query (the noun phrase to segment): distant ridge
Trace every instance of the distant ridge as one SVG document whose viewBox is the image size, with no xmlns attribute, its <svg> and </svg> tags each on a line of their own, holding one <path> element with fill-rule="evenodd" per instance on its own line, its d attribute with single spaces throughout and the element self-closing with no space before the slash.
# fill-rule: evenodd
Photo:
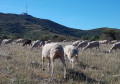
<svg viewBox="0 0 120 84">
<path fill-rule="evenodd" d="M 60 40 L 67 39 L 79 39 L 83 37 L 89 37 L 97 35 L 97 36 L 101 35 L 104 30 L 108 29 L 107 27 L 94 29 L 90 30 L 86 30 L 76 29 L 70 28 L 57 23 L 47 19 L 42 19 L 38 18 L 28 15 L 27 16 L 15 14 L 8 14 L 0 13 L 0 36 L 4 36 L 8 37 L 8 38 L 16 35 L 16 34 L 20 36 L 20 37 L 32 39 L 34 40 L 39 39 L 51 39 L 55 40 L 62 39 Z"/>
</svg>

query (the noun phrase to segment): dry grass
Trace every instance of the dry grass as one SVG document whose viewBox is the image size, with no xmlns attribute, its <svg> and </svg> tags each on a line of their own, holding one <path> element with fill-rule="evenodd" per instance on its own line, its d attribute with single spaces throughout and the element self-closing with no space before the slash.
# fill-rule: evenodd
<svg viewBox="0 0 120 84">
<path fill-rule="evenodd" d="M 45 63 L 46 67 L 45 71 L 42 71 L 41 64 L 41 53 L 42 49 L 39 50 L 35 49 L 32 51 L 28 50 L 30 49 L 29 45 L 24 47 L 20 45 L 5 45 L 1 47 L 0 48 L 0 84 L 119 84 L 120 82 L 120 53 L 118 49 L 117 54 L 114 53 L 114 50 L 112 53 L 108 53 L 108 51 L 112 45 L 101 45 L 100 48 L 101 49 L 100 51 L 96 51 L 96 49 L 94 49 L 90 52 L 91 51 L 87 50 L 83 52 L 79 49 L 79 62 L 75 67 L 74 65 L 74 69 L 71 69 L 71 66 L 68 60 L 66 60 L 67 68 L 67 78 L 65 79 L 63 79 L 63 66 L 60 60 L 55 60 L 55 72 L 53 77 L 51 77 L 49 72 L 47 72 L 47 60 L 45 60 Z M 64 46 L 72 43 L 68 42 L 70 43 L 60 43 Z"/>
</svg>

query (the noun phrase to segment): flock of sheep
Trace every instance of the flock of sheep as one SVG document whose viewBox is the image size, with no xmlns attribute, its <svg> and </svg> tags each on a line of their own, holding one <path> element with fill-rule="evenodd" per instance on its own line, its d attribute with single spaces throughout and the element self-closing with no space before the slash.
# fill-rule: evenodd
<svg viewBox="0 0 120 84">
<path fill-rule="evenodd" d="M 66 78 L 66 62 L 65 64 L 66 57 L 68 58 L 72 66 L 73 69 L 74 65 L 74 61 L 76 62 L 75 64 L 79 63 L 78 62 L 78 51 L 79 47 L 82 51 L 86 51 L 84 50 L 88 49 L 92 50 L 90 49 L 95 48 L 99 50 L 100 50 L 99 48 L 100 44 L 112 44 L 114 45 L 110 48 L 109 52 L 113 51 L 111 50 L 115 50 L 119 48 L 120 48 L 120 42 L 116 41 L 117 40 L 109 42 L 107 40 L 95 41 L 90 42 L 86 41 L 76 41 L 71 44 L 72 45 L 66 45 L 63 49 L 63 47 L 60 43 L 56 43 L 49 41 L 51 40 L 44 42 L 46 41 L 42 41 L 38 40 L 34 41 L 34 42 L 28 39 L 19 39 L 15 40 L 7 39 L 3 39 L 5 40 L 0 40 L 0 46 L 3 45 L 12 43 L 10 44 L 14 43 L 13 42 L 17 44 L 18 43 L 22 43 L 24 47 L 25 45 L 29 45 L 33 46 L 29 49 L 32 50 L 35 48 L 40 49 L 38 48 L 42 47 L 42 69 L 45 70 L 44 67 L 44 62 L 45 58 L 49 60 L 48 65 L 48 72 L 50 69 L 50 65 L 52 68 L 51 72 L 51 76 L 53 75 L 54 71 L 54 60 L 58 58 L 60 58 L 60 60 L 61 60 L 64 67 L 64 78 Z"/>
</svg>

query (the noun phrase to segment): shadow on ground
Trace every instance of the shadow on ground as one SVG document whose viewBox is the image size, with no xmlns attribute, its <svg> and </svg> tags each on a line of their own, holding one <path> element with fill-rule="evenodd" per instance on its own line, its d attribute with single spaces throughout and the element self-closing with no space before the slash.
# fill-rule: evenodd
<svg viewBox="0 0 120 84">
<path fill-rule="evenodd" d="M 88 84 L 105 84 L 101 81 L 99 81 L 91 78 L 86 75 L 82 72 L 78 72 L 72 69 L 68 69 L 70 70 L 67 70 L 66 81 L 68 81 L 72 79 L 73 81 L 80 82 L 86 82 Z"/>
<path fill-rule="evenodd" d="M 12 56 L 0 55 L 1 58 L 5 58 L 5 59 L 9 60 L 13 59 Z"/>
</svg>

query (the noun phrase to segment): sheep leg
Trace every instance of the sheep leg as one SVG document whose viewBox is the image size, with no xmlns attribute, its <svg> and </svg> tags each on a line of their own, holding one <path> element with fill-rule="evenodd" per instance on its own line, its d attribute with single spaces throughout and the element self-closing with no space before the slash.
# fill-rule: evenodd
<svg viewBox="0 0 120 84">
<path fill-rule="evenodd" d="M 97 52 L 97 48 L 96 46 L 96 50 Z"/>
<path fill-rule="evenodd" d="M 32 46 L 32 43 L 29 43 L 29 46 Z"/>
<path fill-rule="evenodd" d="M 52 71 L 51 72 L 51 76 L 53 76 L 54 70 L 54 59 L 52 57 L 51 61 Z"/>
<path fill-rule="evenodd" d="M 73 66 L 73 59 L 71 58 L 69 58 L 72 68 L 73 68 L 74 64 Z"/>
<path fill-rule="evenodd" d="M 60 58 L 64 67 L 64 78 L 66 78 L 66 68 L 65 59 L 64 58 Z"/>
<path fill-rule="evenodd" d="M 74 65 L 78 64 L 78 55 L 75 56 L 76 60 L 76 64 Z"/>
<path fill-rule="evenodd" d="M 67 59 L 67 56 L 64 52 L 64 58 Z"/>
<path fill-rule="evenodd" d="M 99 52 L 100 50 L 99 45 L 98 47 Z"/>
<path fill-rule="evenodd" d="M 48 61 L 49 59 L 48 66 L 48 73 L 50 71 L 50 67 L 51 63 L 49 58 Z"/>
<path fill-rule="evenodd" d="M 44 59 L 46 58 L 42 57 L 42 66 L 43 72 L 45 70 L 44 67 Z"/>
<path fill-rule="evenodd" d="M 72 59 L 71 58 L 72 68 L 73 69 L 74 64 L 74 60 Z"/>
</svg>

